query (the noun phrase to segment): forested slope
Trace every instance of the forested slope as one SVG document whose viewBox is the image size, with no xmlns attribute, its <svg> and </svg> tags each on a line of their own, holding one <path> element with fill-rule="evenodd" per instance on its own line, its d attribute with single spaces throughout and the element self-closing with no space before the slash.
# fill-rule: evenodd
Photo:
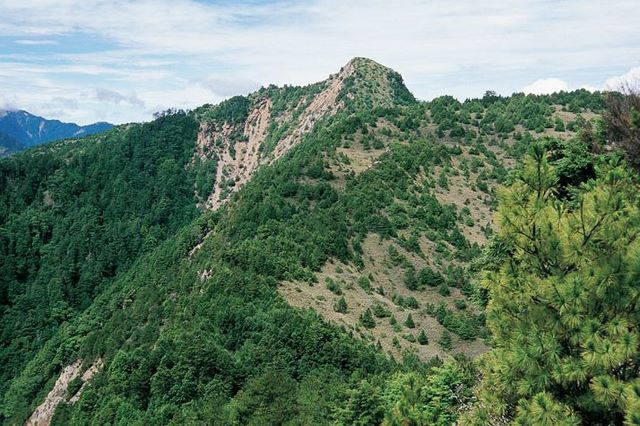
<svg viewBox="0 0 640 426">
<path fill-rule="evenodd" d="M 2 327 L 3 420 L 10 425 L 23 422 L 45 398 L 63 368 L 79 360 L 82 366 L 104 365 L 84 387 L 80 375 L 69 384 L 55 414 L 54 423 L 145 424 L 372 424 L 411 421 L 424 424 L 451 424 L 459 415 L 458 407 L 470 401 L 478 373 L 468 357 L 487 351 L 491 335 L 485 324 L 487 292 L 476 285 L 480 263 L 499 264 L 507 253 L 493 237 L 497 185 L 513 181 L 510 172 L 533 145 L 546 149 L 561 184 L 558 190 L 570 202 L 581 184 L 595 176 L 594 147 L 603 139 L 597 117 L 604 105 L 600 95 L 581 91 L 545 96 L 500 97 L 488 92 L 483 98 L 461 102 L 445 96 L 426 103 L 415 100 L 394 71 L 362 58 L 352 61 L 329 80 L 302 88 L 274 87 L 190 112 L 170 112 L 148 124 L 119 127 L 101 136 L 45 147 L 1 161 Z"/>
<path fill-rule="evenodd" d="M 114 277 L 128 269 L 139 254 L 150 251 L 198 215 L 192 190 L 194 174 L 185 167 L 191 159 L 197 127 L 195 120 L 183 114 L 174 114 L 148 124 L 120 127 L 100 136 L 61 142 L 3 160 L 0 164 L 0 282 L 1 314 L 0 388 L 4 391 L 11 377 L 21 369 L 25 361 L 51 337 L 59 326 L 83 311 Z"/>
</svg>

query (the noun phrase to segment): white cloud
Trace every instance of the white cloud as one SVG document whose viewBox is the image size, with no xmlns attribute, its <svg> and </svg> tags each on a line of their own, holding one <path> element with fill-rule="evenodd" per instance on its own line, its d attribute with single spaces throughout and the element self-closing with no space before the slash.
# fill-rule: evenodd
<svg viewBox="0 0 640 426">
<path fill-rule="evenodd" d="M 62 97 L 55 97 L 51 99 L 52 106 L 53 105 L 63 107 L 63 108 L 73 110 L 77 110 L 79 107 L 78 101 L 77 99 Z"/>
<path fill-rule="evenodd" d="M 194 83 L 221 97 L 228 97 L 241 94 L 247 94 L 260 88 L 260 83 L 249 79 L 238 78 L 234 78 L 227 76 L 209 76 L 200 80 L 196 80 Z"/>
<path fill-rule="evenodd" d="M 556 92 L 565 91 L 569 91 L 569 85 L 564 81 L 560 79 L 556 78 L 547 78 L 543 79 L 539 79 L 521 89 L 526 94 L 534 94 L 538 95 L 547 94 L 551 94 Z"/>
<path fill-rule="evenodd" d="M 304 84 L 324 79 L 354 56 L 368 56 L 403 73 L 406 83 L 419 99 L 427 99 L 447 93 L 463 98 L 482 95 L 486 89 L 508 94 L 539 78 L 552 75 L 562 82 L 597 85 L 609 76 L 639 64 L 640 44 L 637 33 L 640 23 L 636 0 L 619 0 L 613 8 L 609 0 L 547 2 L 498 0 L 482 2 L 467 1 L 373 0 L 332 0 L 210 3 L 192 0 L 64 0 L 0 1 L 0 36 L 21 40 L 52 40 L 60 44 L 49 54 L 0 55 L 0 94 L 16 94 L 24 108 L 41 108 L 54 97 L 77 96 L 80 108 L 64 112 L 79 119 L 108 117 L 118 122 L 149 119 L 148 105 L 194 107 L 205 98 L 209 102 L 249 90 L 261 84 Z M 95 86 L 123 94 L 134 93 L 144 105 L 122 102 L 116 110 L 107 100 L 95 99 Z M 565 86 L 536 82 L 530 90 L 556 90 Z M 92 51 L 78 49 L 80 36 L 99 47 Z M 26 49 L 30 45 L 16 44 Z"/>
<path fill-rule="evenodd" d="M 100 88 L 95 89 L 95 96 L 97 100 L 102 101 L 109 103 L 118 104 L 127 103 L 131 105 L 136 106 L 143 108 L 145 107 L 145 104 L 135 93 L 123 94 L 117 91 L 108 89 Z"/>
<path fill-rule="evenodd" d="M 0 111 L 14 111 L 19 109 L 18 105 L 20 105 L 18 101 L 15 97 L 11 97 L 0 94 Z"/>
<path fill-rule="evenodd" d="M 627 88 L 636 89 L 640 89 L 640 67 L 636 67 L 631 69 L 627 72 L 621 75 L 608 78 L 605 83 L 605 89 L 610 90 L 619 90 Z"/>
<path fill-rule="evenodd" d="M 56 45 L 60 44 L 57 41 L 53 40 L 42 40 L 24 39 L 20 39 L 14 41 L 15 44 L 24 45 L 28 45 L 26 46 L 33 45 L 31 46 L 44 45 Z"/>
</svg>

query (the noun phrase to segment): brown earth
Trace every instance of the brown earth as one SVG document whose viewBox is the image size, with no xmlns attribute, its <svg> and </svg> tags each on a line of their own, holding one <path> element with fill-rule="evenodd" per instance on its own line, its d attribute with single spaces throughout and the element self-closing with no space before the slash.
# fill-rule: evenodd
<svg viewBox="0 0 640 426">
<path fill-rule="evenodd" d="M 425 361 L 435 356 L 443 358 L 455 353 L 463 353 L 469 356 L 477 356 L 488 349 L 482 340 L 464 341 L 451 332 L 454 350 L 450 353 L 443 350 L 437 342 L 444 328 L 432 317 L 425 312 L 425 306 L 429 303 L 436 305 L 443 302 L 451 309 L 455 309 L 454 300 L 464 298 L 457 289 L 451 287 L 451 296 L 442 297 L 434 287 L 419 291 L 412 291 L 406 288 L 403 281 L 403 270 L 391 264 L 388 254 L 388 247 L 393 244 L 397 250 L 419 269 L 425 266 L 434 266 L 432 262 L 433 243 L 425 239 L 419 242 L 426 255 L 424 259 L 406 251 L 402 248 L 389 240 L 382 241 L 377 235 L 369 234 L 362 243 L 364 268 L 358 272 L 354 266 L 336 262 L 328 262 L 316 276 L 318 282 L 312 285 L 302 282 L 282 282 L 279 288 L 280 294 L 293 306 L 304 309 L 313 309 L 330 322 L 344 327 L 363 339 L 374 343 L 379 342 L 384 350 L 399 359 L 403 351 L 409 350 Z M 376 326 L 372 329 L 366 329 L 358 324 L 360 315 L 367 309 L 378 303 L 393 313 L 402 331 L 396 332 L 390 324 L 388 318 L 375 318 Z M 325 281 L 328 277 L 339 284 L 348 307 L 348 312 L 344 314 L 334 311 L 334 305 L 340 297 L 327 288 Z M 392 300 L 392 294 L 415 297 L 420 305 L 418 309 L 413 309 L 397 306 Z M 425 331 L 429 339 L 429 345 L 422 345 L 408 341 L 401 336 L 409 334 L 417 337 L 421 330 Z M 357 283 L 358 277 L 371 277 L 371 292 L 364 291 Z M 407 328 L 403 323 L 410 312 L 416 325 L 414 329 Z M 394 336 L 400 342 L 400 348 L 393 345 Z M 374 289 L 382 288 L 382 294 Z"/>
</svg>

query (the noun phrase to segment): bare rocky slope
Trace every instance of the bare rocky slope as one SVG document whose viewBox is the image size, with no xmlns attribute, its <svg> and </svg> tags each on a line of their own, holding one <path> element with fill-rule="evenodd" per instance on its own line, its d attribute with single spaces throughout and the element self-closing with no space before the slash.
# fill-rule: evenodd
<svg viewBox="0 0 640 426">
<path fill-rule="evenodd" d="M 261 91 L 250 95 L 243 120 L 210 120 L 206 111 L 202 111 L 202 123 L 198 136 L 196 156 L 202 161 L 214 159 L 217 164 L 213 189 L 202 201 L 207 208 L 215 210 L 225 203 L 231 195 L 243 187 L 260 166 L 273 163 L 299 144 L 303 138 L 321 120 L 334 115 L 344 107 L 344 98 L 355 99 L 360 97 L 359 91 L 368 91 L 376 106 L 393 106 L 393 89 L 390 78 L 395 72 L 367 58 L 354 58 L 325 81 L 309 86 L 285 101 L 285 108 L 280 107 L 277 111 L 273 109 L 274 99 L 282 104 L 283 91 L 286 98 L 287 89 Z M 356 80 L 361 84 L 365 82 L 375 88 L 353 87 Z"/>
</svg>

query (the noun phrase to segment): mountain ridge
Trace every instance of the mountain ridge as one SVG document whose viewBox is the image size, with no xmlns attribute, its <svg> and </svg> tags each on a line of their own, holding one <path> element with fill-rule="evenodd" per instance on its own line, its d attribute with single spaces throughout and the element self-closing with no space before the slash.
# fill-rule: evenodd
<svg viewBox="0 0 640 426">
<path fill-rule="evenodd" d="M 393 70 L 367 58 L 357 57 L 347 62 L 339 71 L 320 82 L 296 88 L 299 92 L 286 101 L 290 108 L 289 112 L 282 114 L 272 106 L 282 98 L 291 87 L 276 88 L 272 86 L 264 88 L 245 97 L 234 97 L 208 110 L 204 107 L 195 110 L 203 117 L 199 135 L 197 157 L 199 161 L 215 160 L 217 164 L 214 189 L 210 194 L 200 194 L 204 205 L 214 210 L 220 207 L 230 195 L 236 192 L 247 182 L 258 167 L 276 161 L 301 142 L 302 138 L 320 121 L 332 116 L 342 109 L 389 107 L 400 99 L 405 103 L 417 102 L 404 85 L 401 76 Z M 221 117 L 211 110 L 222 109 L 233 103 L 238 104 L 238 108 L 247 110 L 238 116 Z"/>
<path fill-rule="evenodd" d="M 74 123 L 66 123 L 59 120 L 52 120 L 34 115 L 24 110 L 2 110 L 0 113 L 0 133 L 18 142 L 20 146 L 13 145 L 13 148 L 8 145 L 2 145 L 6 148 L 5 155 L 24 149 L 57 140 L 66 138 L 87 136 L 105 131 L 113 127 L 112 124 L 105 122 L 99 122 L 81 126 Z"/>
<path fill-rule="evenodd" d="M 600 108 L 600 97 L 580 92 L 543 97 L 518 95 L 458 101 L 446 95 L 427 103 L 414 100 L 396 72 L 366 59 L 356 58 L 327 80 L 304 87 L 266 87 L 251 95 L 234 97 L 217 105 L 169 113 L 149 123 L 121 126 L 97 136 L 44 146 L 0 162 L 0 228 L 2 324 L 2 400 L 0 418 L 9 424 L 22 423 L 38 410 L 52 388 L 59 404 L 47 413 L 53 424 L 114 422 L 150 424 L 282 424 L 303 418 L 305 423 L 378 424 L 392 411 L 399 392 L 423 375 L 440 374 L 430 368 L 461 353 L 474 356 L 485 351 L 488 335 L 481 306 L 474 302 L 474 277 L 466 271 L 491 234 L 496 189 L 535 139 L 571 140 Z M 80 377 L 97 365 L 94 378 L 56 386 L 71 365 Z M 456 375 L 449 388 L 469 391 L 469 383 Z"/>
</svg>

